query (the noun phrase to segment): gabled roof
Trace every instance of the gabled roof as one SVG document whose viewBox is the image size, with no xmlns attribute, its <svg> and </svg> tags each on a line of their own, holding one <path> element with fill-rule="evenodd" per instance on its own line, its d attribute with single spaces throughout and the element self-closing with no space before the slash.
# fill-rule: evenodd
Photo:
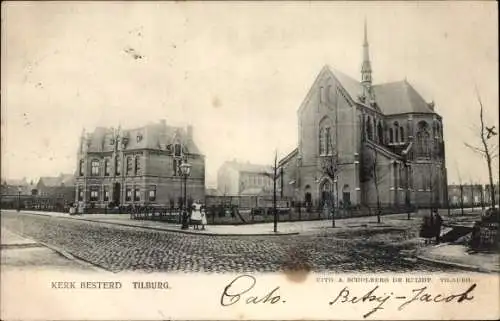
<svg viewBox="0 0 500 321">
<path fill-rule="evenodd" d="M 41 182 L 44 186 L 49 187 L 71 186 L 75 185 L 75 180 L 74 175 L 70 174 L 60 174 L 59 176 L 55 177 L 40 177 L 39 181 L 39 185 Z"/>
<path fill-rule="evenodd" d="M 429 106 L 429 105 L 415 89 L 406 80 L 394 82 L 372 85 L 377 105 L 383 114 L 388 115 L 408 113 L 435 113 Z M 313 84 L 310 88 L 306 97 L 299 108 L 299 112 L 309 100 L 317 83 L 326 73 L 335 78 L 341 86 L 354 102 L 361 104 L 359 96 L 362 92 L 362 86 L 360 82 L 338 70 L 325 65 L 316 78 Z"/>
<path fill-rule="evenodd" d="M 358 97 L 362 92 L 362 87 L 360 83 L 360 82 L 351 77 L 336 69 L 331 69 L 327 66 L 331 71 L 332 73 L 342 86 L 347 92 L 353 101 L 359 101 Z"/>
<path fill-rule="evenodd" d="M 171 126 L 167 126 L 165 122 L 161 121 L 158 123 L 151 123 L 137 128 L 120 130 L 120 136 L 127 139 L 125 150 L 146 149 L 164 149 L 169 145 L 177 141 L 185 145 L 188 154 L 201 154 L 200 150 L 194 142 L 192 137 L 185 128 Z M 87 136 L 90 143 L 88 147 L 88 152 L 111 152 L 114 150 L 113 137 L 113 132 L 112 128 L 97 127 L 94 131 Z"/>
<path fill-rule="evenodd" d="M 280 166 L 285 164 L 289 161 L 295 156 L 298 154 L 298 148 L 296 148 L 293 150 L 279 161 L 278 163 Z"/>
<path fill-rule="evenodd" d="M 436 113 L 431 109 L 430 109 L 428 104 L 416 90 L 405 80 L 401 81 L 382 84 L 373 86 L 377 103 L 383 113 L 387 115 L 405 113 Z"/>
<path fill-rule="evenodd" d="M 218 189 L 214 188 L 206 188 L 205 193 L 206 196 L 223 196 L 223 192 L 222 194 Z"/>
</svg>

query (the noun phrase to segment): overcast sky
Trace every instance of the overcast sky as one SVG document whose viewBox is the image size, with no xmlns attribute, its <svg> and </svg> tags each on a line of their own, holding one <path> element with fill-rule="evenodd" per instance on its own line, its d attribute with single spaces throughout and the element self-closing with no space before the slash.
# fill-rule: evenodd
<svg viewBox="0 0 500 321">
<path fill-rule="evenodd" d="M 44 2 L 40 3 L 2 2 L 2 177 L 13 178 L 46 176 L 74 172 L 79 136 L 83 127 L 91 131 L 97 125 L 130 127 L 161 119 L 172 125 L 194 125 L 194 138 L 206 157 L 208 185 L 216 186 L 216 170 L 225 160 L 238 159 L 258 163 L 272 163 L 275 148 L 281 156 L 295 148 L 297 141 L 297 110 L 322 66 L 327 64 L 357 79 L 360 75 L 363 33 L 363 19 L 367 19 L 374 83 L 407 79 L 428 101 L 435 100 L 437 111 L 443 116 L 449 183 L 458 182 L 459 173 L 462 181 L 487 182 L 486 166 L 480 157 L 463 147 L 463 141 L 476 142 L 473 126 L 478 124 L 478 106 L 474 91 L 476 84 L 484 103 L 489 124 L 498 126 L 498 58 L 497 7 L 495 2 L 363 3 L 292 2 L 288 3 L 196 3 Z M 143 57 L 135 60 L 133 53 Z"/>
</svg>

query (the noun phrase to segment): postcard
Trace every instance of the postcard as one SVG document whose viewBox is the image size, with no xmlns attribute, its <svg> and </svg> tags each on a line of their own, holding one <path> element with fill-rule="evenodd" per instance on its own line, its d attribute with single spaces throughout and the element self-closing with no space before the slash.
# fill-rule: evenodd
<svg viewBox="0 0 500 321">
<path fill-rule="evenodd" d="M 498 56 L 498 9 L 494 2 L 358 2 L 258 2 L 80 1 L 36 2 L 6 1 L 2 3 L 1 104 L 1 320 L 499 320 L 499 297 Z"/>
</svg>

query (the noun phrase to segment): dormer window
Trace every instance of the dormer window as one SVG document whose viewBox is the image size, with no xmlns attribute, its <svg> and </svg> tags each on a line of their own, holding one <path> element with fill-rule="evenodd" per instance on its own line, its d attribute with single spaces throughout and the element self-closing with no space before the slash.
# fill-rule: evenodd
<svg viewBox="0 0 500 321">
<path fill-rule="evenodd" d="M 110 140 L 110 145 L 114 145 L 115 144 L 115 140 L 116 139 L 112 138 Z"/>
<path fill-rule="evenodd" d="M 143 137 L 141 133 L 138 134 L 136 140 L 137 138 L 137 142 L 138 144 L 141 140 L 142 142 Z"/>
</svg>

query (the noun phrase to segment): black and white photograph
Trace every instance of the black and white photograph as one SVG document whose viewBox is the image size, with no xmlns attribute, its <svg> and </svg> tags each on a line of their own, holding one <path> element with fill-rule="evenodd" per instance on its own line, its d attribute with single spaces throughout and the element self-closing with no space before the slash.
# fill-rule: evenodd
<svg viewBox="0 0 500 321">
<path fill-rule="evenodd" d="M 105 300 L 125 289 L 163 293 L 184 287 L 169 277 L 223 279 L 212 298 L 202 280 L 195 284 L 201 291 L 194 296 L 208 305 L 235 306 L 260 285 L 259 275 L 282 276 L 291 284 L 348 282 L 329 298 L 329 306 L 359 301 L 347 287 L 350 281 L 366 291 L 356 294 L 363 299 L 380 303 L 343 316 L 349 320 L 391 316 L 390 303 L 401 310 L 417 301 L 434 303 L 414 308 L 428 314 L 401 314 L 398 319 L 499 318 L 498 291 L 486 287 L 499 285 L 499 179 L 498 10 L 494 1 L 404 2 L 259 2 L 79 1 L 38 2 L 6 1 L 2 2 L 1 103 L 1 236 L 2 320 L 32 319 L 20 301 L 19 279 L 55 273 L 46 289 L 32 290 L 74 294 L 71 308 L 85 310 L 86 300 L 76 304 L 78 291 L 102 289 L 93 300 Z M 407 288 L 413 298 L 384 293 L 371 276 L 397 280 L 390 275 L 411 276 L 414 283 L 436 276 L 440 292 L 450 283 L 444 308 L 437 293 L 423 293 L 430 288 Z M 285 303 L 285 288 L 273 285 L 245 301 L 247 305 Z M 292 315 L 273 310 L 272 318 L 329 318 L 305 307 L 302 315 Z M 119 319 L 115 314 L 74 310 L 74 318 Z M 52 300 L 50 319 L 70 319 L 68 312 Z M 228 319 L 212 310 L 184 315 L 197 319 Z M 99 280 L 65 278 L 73 273 L 101 275 Z M 136 282 L 115 281 L 122 276 L 142 275 Z M 142 315 L 147 319 L 179 317 L 161 312 L 158 316 Z M 234 314 L 233 318 L 248 319 L 250 314 Z M 311 291 L 309 300 L 324 301 Z M 143 282 L 142 276 L 164 275 Z M 138 319 L 132 312 L 121 319 Z M 456 311 L 447 317 L 445 309 Z M 148 300 L 138 296 L 136 303 Z"/>
</svg>

